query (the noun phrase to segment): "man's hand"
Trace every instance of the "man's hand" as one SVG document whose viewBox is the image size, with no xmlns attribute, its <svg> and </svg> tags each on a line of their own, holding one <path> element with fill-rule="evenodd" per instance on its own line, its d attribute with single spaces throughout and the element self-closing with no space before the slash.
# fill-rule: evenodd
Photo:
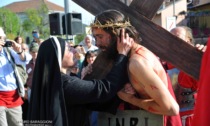
<svg viewBox="0 0 210 126">
<path fill-rule="evenodd" d="M 22 52 L 23 51 L 21 45 L 12 40 L 8 40 L 12 42 L 12 44 L 13 50 L 17 52 L 18 53 Z"/>
<path fill-rule="evenodd" d="M 12 46 L 14 51 L 16 51 L 17 55 L 18 53 L 22 61 L 23 60 L 24 62 L 25 58 L 25 54 L 24 51 L 21 46 L 21 45 L 12 40 L 8 40 L 12 42 Z"/>
<path fill-rule="evenodd" d="M 196 44 L 195 47 L 199 50 L 203 52 L 205 52 L 207 48 L 207 46 L 200 44 Z"/>
</svg>

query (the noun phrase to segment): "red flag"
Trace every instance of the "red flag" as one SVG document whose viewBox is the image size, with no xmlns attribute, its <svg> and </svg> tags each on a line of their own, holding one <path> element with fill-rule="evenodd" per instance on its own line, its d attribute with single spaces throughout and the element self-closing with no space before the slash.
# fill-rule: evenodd
<svg viewBox="0 0 210 126">
<path fill-rule="evenodd" d="M 200 77 L 198 85 L 198 94 L 195 109 L 195 113 L 193 121 L 193 126 L 210 126 L 210 119 L 209 121 L 210 113 L 210 102 L 209 98 L 210 92 L 210 39 L 209 37 L 207 45 L 207 49 L 203 56 L 202 61 L 200 72 Z"/>
</svg>

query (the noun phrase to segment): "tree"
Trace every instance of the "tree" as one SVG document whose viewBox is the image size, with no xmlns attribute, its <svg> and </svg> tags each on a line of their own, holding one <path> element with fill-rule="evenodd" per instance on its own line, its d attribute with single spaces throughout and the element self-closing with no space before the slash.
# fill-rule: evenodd
<svg viewBox="0 0 210 126">
<path fill-rule="evenodd" d="M 21 30 L 21 28 L 20 21 L 16 14 L 11 11 L 8 9 L 4 8 L 0 8 L 0 26 L 3 27 L 4 30 L 7 35 L 7 38 L 12 39 L 14 39 L 14 37 L 20 34 Z"/>
<path fill-rule="evenodd" d="M 28 31 L 26 32 L 31 33 L 32 29 L 33 31 L 34 29 L 39 31 L 41 38 L 45 38 L 49 37 L 49 28 L 48 13 L 49 9 L 47 8 L 46 4 L 42 3 L 40 7 L 36 10 L 37 9 L 28 9 L 26 12 L 26 16 L 27 14 L 28 19 L 25 20 L 22 25 L 25 31 Z"/>
<path fill-rule="evenodd" d="M 74 39 L 75 41 L 75 45 L 79 44 L 84 38 L 86 35 L 87 34 L 78 34 L 80 35 L 76 35 Z"/>
</svg>

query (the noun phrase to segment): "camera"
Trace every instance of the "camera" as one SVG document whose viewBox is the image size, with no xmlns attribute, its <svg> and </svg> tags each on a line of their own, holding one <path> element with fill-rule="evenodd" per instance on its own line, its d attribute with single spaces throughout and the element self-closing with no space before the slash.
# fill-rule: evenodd
<svg viewBox="0 0 210 126">
<path fill-rule="evenodd" d="M 6 41 L 4 45 L 4 47 L 11 47 L 12 46 L 12 42 L 10 41 Z"/>
</svg>

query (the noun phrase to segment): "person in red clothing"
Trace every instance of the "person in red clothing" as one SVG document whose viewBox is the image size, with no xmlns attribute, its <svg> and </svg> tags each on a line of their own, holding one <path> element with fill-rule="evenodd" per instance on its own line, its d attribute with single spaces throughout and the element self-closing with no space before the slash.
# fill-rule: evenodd
<svg viewBox="0 0 210 126">
<path fill-rule="evenodd" d="M 192 121 L 194 114 L 194 108 L 196 100 L 197 92 L 197 85 L 198 81 L 188 75 L 182 71 L 181 70 L 178 74 L 177 84 L 175 86 L 175 92 L 177 101 L 180 107 L 180 114 L 182 121 L 182 125 L 185 126 L 192 126 Z M 178 37 L 182 39 L 190 45 L 194 46 L 195 45 L 192 33 L 192 31 L 189 27 L 183 26 L 179 26 L 171 30 L 171 33 Z M 204 51 L 205 51 L 204 45 L 201 45 L 197 44 L 196 46 L 199 50 Z M 170 69 L 174 68 L 172 65 L 168 64 L 168 68 Z"/>
<path fill-rule="evenodd" d="M 27 86 L 28 100 L 30 102 L 31 91 L 32 85 L 32 81 L 33 73 L 35 65 L 36 60 L 38 53 L 39 45 L 36 43 L 31 43 L 29 50 L 32 57 L 32 58 L 28 64 L 26 66 L 26 70 L 28 74 L 27 83 L 26 82 Z"/>
<path fill-rule="evenodd" d="M 210 47 L 210 38 L 209 38 L 207 43 L 207 49 L 204 54 L 202 58 L 200 73 L 200 75 L 198 85 L 197 101 L 195 107 L 194 116 L 192 126 L 210 126 L 210 120 L 209 122 L 210 112 L 210 103 L 209 99 L 210 77 L 209 78 L 210 72 L 210 68 L 209 70 L 210 62 L 210 48 L 208 48 L 209 45 Z"/>
</svg>

